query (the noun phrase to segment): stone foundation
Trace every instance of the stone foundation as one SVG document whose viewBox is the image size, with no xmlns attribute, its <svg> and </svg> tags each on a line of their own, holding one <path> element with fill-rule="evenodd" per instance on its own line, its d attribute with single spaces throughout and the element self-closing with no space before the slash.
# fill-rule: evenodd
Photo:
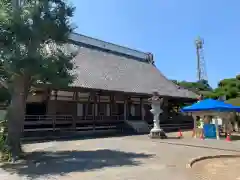
<svg viewBox="0 0 240 180">
<path fill-rule="evenodd" d="M 155 139 L 167 139 L 166 133 L 162 130 L 158 130 L 160 131 L 151 131 L 149 135 L 150 138 Z"/>
</svg>

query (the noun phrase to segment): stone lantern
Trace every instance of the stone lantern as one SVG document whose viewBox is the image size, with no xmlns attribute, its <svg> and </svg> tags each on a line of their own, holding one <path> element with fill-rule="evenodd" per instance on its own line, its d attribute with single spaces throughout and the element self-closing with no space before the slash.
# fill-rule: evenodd
<svg viewBox="0 0 240 180">
<path fill-rule="evenodd" d="M 153 92 L 153 96 L 148 100 L 151 102 L 151 107 L 152 109 L 150 110 L 154 117 L 153 120 L 154 126 L 150 131 L 150 135 L 148 135 L 152 138 L 159 138 L 164 139 L 162 138 L 167 138 L 167 137 L 164 131 L 160 128 L 160 124 L 159 115 L 163 112 L 162 108 L 164 100 L 163 98 L 160 98 L 158 93 L 157 92 Z"/>
</svg>

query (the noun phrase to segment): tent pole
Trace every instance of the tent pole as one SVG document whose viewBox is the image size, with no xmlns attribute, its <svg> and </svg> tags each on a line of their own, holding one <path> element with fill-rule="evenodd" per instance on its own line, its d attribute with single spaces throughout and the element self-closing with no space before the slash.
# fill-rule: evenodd
<svg viewBox="0 0 240 180">
<path fill-rule="evenodd" d="M 217 117 L 216 117 L 215 121 L 216 135 L 216 139 L 219 140 L 220 139 L 219 134 L 218 120 L 219 116 Z"/>
</svg>

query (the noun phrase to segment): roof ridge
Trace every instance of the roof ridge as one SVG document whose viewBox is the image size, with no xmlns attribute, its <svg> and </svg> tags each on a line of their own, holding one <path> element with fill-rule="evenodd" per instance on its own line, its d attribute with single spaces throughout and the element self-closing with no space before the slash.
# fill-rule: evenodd
<svg viewBox="0 0 240 180">
<path fill-rule="evenodd" d="M 135 58 L 143 60 L 147 62 L 152 62 L 152 57 L 154 56 L 150 53 L 143 52 L 139 50 L 137 50 L 123 46 L 108 42 L 95 38 L 80 34 L 73 32 L 75 33 L 71 33 L 69 39 L 72 41 L 76 42 L 76 43 L 94 47 L 108 51 L 111 51 L 116 53 L 121 54 L 128 56 L 135 57 Z"/>
</svg>

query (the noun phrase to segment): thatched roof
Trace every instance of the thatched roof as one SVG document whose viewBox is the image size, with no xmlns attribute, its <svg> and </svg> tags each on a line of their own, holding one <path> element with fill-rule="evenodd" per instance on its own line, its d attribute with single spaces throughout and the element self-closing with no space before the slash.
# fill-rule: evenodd
<svg viewBox="0 0 240 180">
<path fill-rule="evenodd" d="M 75 81 L 72 85 L 78 87 L 98 89 L 114 91 L 118 91 L 143 94 L 152 94 L 153 91 L 157 91 L 161 96 L 168 96 L 194 99 L 197 97 L 195 93 L 187 90 L 178 88 L 175 84 L 166 78 L 153 64 L 152 58 L 151 54 L 145 53 L 127 48 L 116 45 L 80 35 L 74 34 L 70 38 L 79 46 L 79 52 L 74 61 L 77 67 L 75 71 L 77 77 Z"/>
</svg>

